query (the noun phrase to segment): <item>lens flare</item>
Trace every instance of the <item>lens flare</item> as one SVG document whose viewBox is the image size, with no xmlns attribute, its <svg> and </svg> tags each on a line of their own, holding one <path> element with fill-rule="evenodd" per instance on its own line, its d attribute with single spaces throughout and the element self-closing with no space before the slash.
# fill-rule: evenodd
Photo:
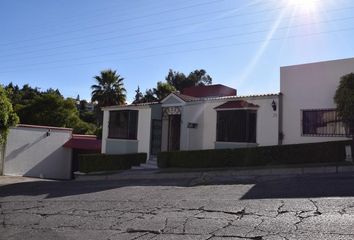
<svg viewBox="0 0 354 240">
<path fill-rule="evenodd" d="M 300 11 L 305 12 L 311 13 L 316 12 L 318 8 L 319 0 L 288 0 L 288 4 L 292 7 L 293 7 Z"/>
</svg>

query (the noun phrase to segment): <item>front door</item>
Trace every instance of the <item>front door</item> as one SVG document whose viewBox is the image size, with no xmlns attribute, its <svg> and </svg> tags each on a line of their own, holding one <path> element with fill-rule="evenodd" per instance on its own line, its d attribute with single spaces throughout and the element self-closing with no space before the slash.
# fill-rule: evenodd
<svg viewBox="0 0 354 240">
<path fill-rule="evenodd" d="M 169 115 L 169 123 L 168 147 L 168 151 L 178 151 L 180 148 L 180 139 L 181 121 L 181 115 Z"/>
</svg>

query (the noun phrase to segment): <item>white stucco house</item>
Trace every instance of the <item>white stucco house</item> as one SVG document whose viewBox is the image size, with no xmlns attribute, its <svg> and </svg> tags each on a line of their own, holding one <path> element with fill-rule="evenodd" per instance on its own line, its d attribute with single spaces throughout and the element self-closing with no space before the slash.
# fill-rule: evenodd
<svg viewBox="0 0 354 240">
<path fill-rule="evenodd" d="M 212 85 L 210 86 L 194 87 L 187 89 L 181 93 L 172 93 L 159 103 L 153 103 L 107 107 L 103 108 L 104 114 L 102 145 L 102 153 L 114 154 L 138 152 L 145 152 L 154 155 L 161 151 L 190 150 L 221 148 L 234 148 L 252 146 L 278 145 L 279 120 L 277 107 L 279 100 L 279 94 L 272 94 L 252 96 L 236 96 L 236 90 L 222 85 Z"/>
<path fill-rule="evenodd" d="M 104 114 L 102 146 L 102 153 L 113 154 L 140 152 L 146 152 L 150 155 L 156 155 L 159 151 L 193 150 L 277 145 L 341 140 L 346 139 L 343 125 L 338 118 L 335 109 L 333 98 L 341 76 L 354 72 L 354 58 L 289 66 L 280 68 L 280 93 L 248 96 L 238 96 L 235 89 L 221 85 L 215 85 L 187 88 L 181 93 L 172 93 L 160 102 L 107 107 L 103 108 Z"/>
</svg>

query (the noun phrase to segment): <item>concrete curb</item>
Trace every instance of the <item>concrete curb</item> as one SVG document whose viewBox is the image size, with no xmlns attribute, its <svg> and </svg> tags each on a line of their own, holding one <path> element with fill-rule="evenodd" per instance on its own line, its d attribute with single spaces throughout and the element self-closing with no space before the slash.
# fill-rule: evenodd
<svg viewBox="0 0 354 240">
<path fill-rule="evenodd" d="M 235 169 L 211 170 L 204 170 L 192 172 L 175 172 L 165 173 L 158 170 L 144 171 L 135 170 L 133 171 L 127 171 L 119 173 L 106 175 L 75 174 L 75 181 L 86 181 L 109 180 L 147 180 L 170 179 L 191 179 L 195 178 L 200 180 L 205 179 L 209 179 L 221 177 L 225 178 L 227 177 L 237 179 L 235 178 L 250 177 L 248 178 L 267 176 L 291 176 L 298 175 L 321 174 L 325 174 L 332 173 L 330 174 L 354 173 L 354 165 L 347 166 L 331 166 L 309 167 L 280 168 L 252 169 L 243 169 L 239 170 Z"/>
<path fill-rule="evenodd" d="M 48 179 L 34 178 L 30 177 L 16 176 L 6 176 L 2 175 L 1 177 L 0 175 L 0 186 L 3 185 L 14 184 L 18 183 L 31 182 L 48 181 L 57 181 L 55 180 Z"/>
</svg>

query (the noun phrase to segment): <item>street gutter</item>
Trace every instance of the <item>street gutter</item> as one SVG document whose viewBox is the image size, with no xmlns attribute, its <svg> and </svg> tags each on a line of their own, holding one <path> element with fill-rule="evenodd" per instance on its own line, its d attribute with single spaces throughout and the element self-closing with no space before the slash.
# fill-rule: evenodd
<svg viewBox="0 0 354 240">
<path fill-rule="evenodd" d="M 195 179 L 196 182 L 214 178 L 220 178 L 238 179 L 253 178 L 269 176 L 282 176 L 280 177 L 289 176 L 303 175 L 322 174 L 331 174 L 354 173 L 354 167 L 353 163 L 343 163 L 337 164 L 330 163 L 332 164 L 310 165 L 297 165 L 289 167 L 281 166 L 274 166 L 250 168 L 234 168 L 202 169 L 156 169 L 128 170 L 116 172 L 107 172 L 87 173 L 89 174 L 75 172 L 75 181 L 106 180 L 140 180 L 147 179 L 145 180 L 168 179 Z"/>
</svg>

